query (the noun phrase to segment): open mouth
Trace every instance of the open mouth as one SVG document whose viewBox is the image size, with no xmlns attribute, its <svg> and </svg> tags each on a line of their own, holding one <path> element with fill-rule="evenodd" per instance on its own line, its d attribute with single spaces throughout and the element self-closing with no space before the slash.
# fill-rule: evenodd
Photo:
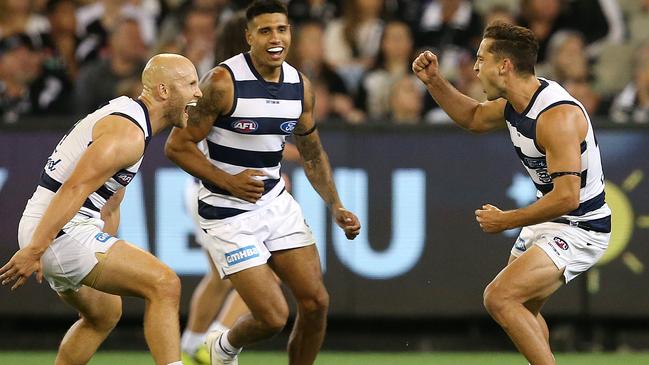
<svg viewBox="0 0 649 365">
<path fill-rule="evenodd" d="M 284 50 L 284 47 L 283 47 L 277 46 L 279 47 L 272 47 L 267 49 L 267 51 L 271 56 L 271 58 L 275 59 L 279 59 L 281 56 Z"/>
<path fill-rule="evenodd" d="M 185 108 L 184 109 L 184 114 L 188 117 L 189 112 L 190 108 L 196 107 L 197 103 L 197 101 L 195 100 L 186 104 Z"/>
</svg>

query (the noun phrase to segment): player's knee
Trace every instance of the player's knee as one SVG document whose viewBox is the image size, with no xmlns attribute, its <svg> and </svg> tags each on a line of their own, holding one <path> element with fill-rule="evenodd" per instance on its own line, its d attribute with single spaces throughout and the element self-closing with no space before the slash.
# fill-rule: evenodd
<svg viewBox="0 0 649 365">
<path fill-rule="evenodd" d="M 495 316 L 502 312 L 505 309 L 507 300 L 505 293 L 500 286 L 496 283 L 492 282 L 485 289 L 483 296 L 483 303 L 485 308 L 490 315 Z"/>
<path fill-rule="evenodd" d="M 117 324 L 121 318 L 122 312 L 121 300 L 117 300 L 115 301 L 109 301 L 98 307 L 93 312 L 82 314 L 82 319 L 95 329 L 101 332 L 110 332 Z"/>
<path fill-rule="evenodd" d="M 288 307 L 284 302 L 284 305 L 278 305 L 268 309 L 261 313 L 255 316 L 263 325 L 265 327 L 269 334 L 273 335 L 278 333 L 282 331 L 286 324 L 288 319 L 289 311 Z"/>
<path fill-rule="evenodd" d="M 298 304 L 300 308 L 305 314 L 310 315 L 326 315 L 329 307 L 329 295 L 324 287 L 312 295 L 304 298 L 300 298 Z"/>
<path fill-rule="evenodd" d="M 167 268 L 163 269 L 165 270 L 161 270 L 157 277 L 153 286 L 153 294 L 154 298 L 158 300 L 171 301 L 177 304 L 180 298 L 180 291 L 181 285 L 179 277 L 171 270 Z"/>
</svg>

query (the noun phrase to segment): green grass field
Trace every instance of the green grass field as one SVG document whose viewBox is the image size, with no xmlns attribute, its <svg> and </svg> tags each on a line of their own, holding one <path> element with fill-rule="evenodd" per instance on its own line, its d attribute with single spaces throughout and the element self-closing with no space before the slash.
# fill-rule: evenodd
<svg viewBox="0 0 649 365">
<path fill-rule="evenodd" d="M 430 365 L 526 365 L 527 363 L 522 356 L 512 353 L 357 353 L 325 352 L 320 355 L 316 364 L 321 365 L 399 365 L 403 364 Z M 591 353 L 587 354 L 557 354 L 558 365 L 649 365 L 649 353 Z M 149 354 L 140 352 L 99 352 L 89 364 L 94 365 L 152 365 L 153 362 Z M 0 352 L 0 365 L 38 365 L 53 364 L 55 354 L 51 352 Z M 274 352 L 260 352 L 250 351 L 241 355 L 239 365 L 283 365 L 287 364 L 286 354 Z"/>
</svg>

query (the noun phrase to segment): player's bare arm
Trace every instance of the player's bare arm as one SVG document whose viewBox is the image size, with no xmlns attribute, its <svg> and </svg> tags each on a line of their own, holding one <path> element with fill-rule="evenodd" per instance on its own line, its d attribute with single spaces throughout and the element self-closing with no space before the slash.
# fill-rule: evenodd
<svg viewBox="0 0 649 365">
<path fill-rule="evenodd" d="M 42 281 L 42 273 L 40 267 L 40 258 L 62 228 L 80 209 L 87 197 L 118 171 L 132 165 L 139 160 L 144 151 L 144 138 L 141 130 L 129 120 L 118 116 L 108 116 L 96 124 L 93 130 L 93 142 L 86 150 L 69 178 L 60 188 L 50 203 L 34 233 L 31 242 L 12 257 L 9 262 L 0 269 L 0 280 L 3 285 L 16 281 L 11 289 L 13 290 L 23 285 L 32 273 L 36 272 L 38 281 Z"/>
<path fill-rule="evenodd" d="M 122 188 L 117 191 L 107 200 L 105 205 L 101 208 L 101 218 L 104 223 L 103 231 L 111 235 L 116 236 L 120 221 L 120 207 L 123 200 L 125 194 L 126 188 Z"/>
<path fill-rule="evenodd" d="M 580 144 L 586 137 L 588 125 L 582 112 L 578 107 L 571 105 L 562 105 L 550 109 L 539 117 L 537 125 L 537 140 L 541 148 L 545 149 L 548 174 L 552 175 L 559 172 L 553 179 L 553 189 L 531 205 L 523 208 L 504 212 L 491 205 L 486 205 L 476 212 L 476 218 L 483 230 L 487 232 L 494 233 L 507 229 L 541 223 L 555 219 L 579 207 L 579 195 L 581 179 L 581 155 Z"/>
<path fill-rule="evenodd" d="M 316 126 L 313 114 L 315 103 L 315 98 L 310 81 L 302 74 L 304 82 L 304 105 L 303 112 L 294 131 L 294 136 L 297 148 L 302 159 L 304 171 L 311 184 L 325 202 L 330 208 L 335 218 L 337 223 L 345 232 L 349 240 L 354 238 L 360 233 L 360 223 L 354 214 L 344 209 L 337 192 L 332 173 L 328 157 L 322 146 Z"/>
<path fill-rule="evenodd" d="M 202 180 L 208 181 L 217 186 L 228 191 L 238 198 L 254 203 L 262 196 L 264 189 L 263 182 L 253 176 L 264 176 L 259 170 L 248 169 L 236 175 L 231 175 L 216 167 L 206 159 L 202 152 L 198 149 L 197 144 L 208 136 L 215 120 L 220 116 L 225 114 L 231 109 L 234 97 L 233 82 L 230 74 L 224 67 L 216 67 L 202 79 L 200 87 L 203 95 L 194 108 L 189 110 L 189 121 L 187 127 L 182 129 L 173 128 L 165 145 L 165 153 L 167 157 L 188 173 Z"/>
<path fill-rule="evenodd" d="M 506 100 L 502 99 L 491 101 L 480 102 L 463 94 L 450 84 L 439 72 L 438 60 L 436 55 L 429 51 L 425 51 L 418 56 L 413 62 L 412 69 L 418 78 L 424 83 L 432 97 L 443 110 L 461 127 L 475 133 L 483 133 L 502 128 L 506 125 L 503 116 Z"/>
</svg>

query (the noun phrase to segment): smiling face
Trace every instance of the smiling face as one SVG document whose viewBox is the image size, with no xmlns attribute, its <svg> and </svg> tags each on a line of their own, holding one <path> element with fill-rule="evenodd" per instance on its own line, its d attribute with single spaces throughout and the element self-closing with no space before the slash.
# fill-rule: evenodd
<svg viewBox="0 0 649 365">
<path fill-rule="evenodd" d="M 290 26 L 286 15 L 282 13 L 265 13 L 257 16 L 248 22 L 246 33 L 246 39 L 251 48 L 251 54 L 257 64 L 263 67 L 281 67 L 288 53 L 291 42 Z"/>
<path fill-rule="evenodd" d="M 169 98 L 167 102 L 167 106 L 164 114 L 167 120 L 171 121 L 172 125 L 179 128 L 185 128 L 189 117 L 188 112 L 189 108 L 196 106 L 198 99 L 203 96 L 198 83 L 198 77 L 194 66 L 189 62 L 183 62 L 176 67 L 174 80 L 169 83 Z"/>
<path fill-rule="evenodd" d="M 489 38 L 482 39 L 482 41 L 478 50 L 476 62 L 474 65 L 474 69 L 486 95 L 488 100 L 495 100 L 504 95 L 504 79 L 503 75 L 504 71 L 504 60 L 489 51 L 494 40 Z"/>
<path fill-rule="evenodd" d="M 183 128 L 187 125 L 189 108 L 195 106 L 202 93 L 199 87 L 196 69 L 190 60 L 180 55 L 167 53 L 153 56 L 146 65 L 142 74 L 143 91 L 141 97 L 148 100 L 148 104 L 156 108 L 160 108 L 164 125 L 172 125 L 176 127 Z"/>
</svg>

